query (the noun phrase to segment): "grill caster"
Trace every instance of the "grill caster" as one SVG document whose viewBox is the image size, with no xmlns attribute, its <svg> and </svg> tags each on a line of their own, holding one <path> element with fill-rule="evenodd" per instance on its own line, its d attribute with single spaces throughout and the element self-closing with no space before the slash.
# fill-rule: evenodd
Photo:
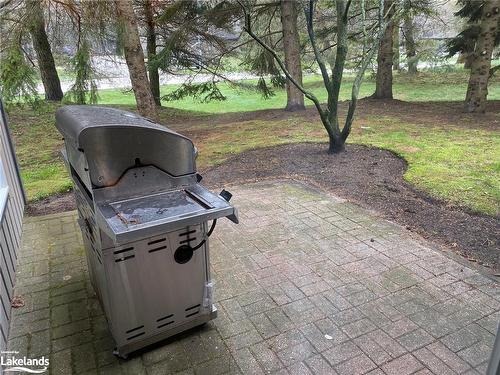
<svg viewBox="0 0 500 375">
<path fill-rule="evenodd" d="M 113 350 L 112 354 L 117 357 L 121 359 L 126 360 L 128 359 L 128 355 L 122 354 L 120 353 L 116 347 Z"/>
</svg>

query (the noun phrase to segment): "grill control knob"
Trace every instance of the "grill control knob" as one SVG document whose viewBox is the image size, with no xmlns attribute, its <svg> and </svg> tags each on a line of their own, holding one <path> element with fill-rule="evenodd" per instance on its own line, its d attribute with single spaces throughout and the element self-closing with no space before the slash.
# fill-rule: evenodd
<svg viewBox="0 0 500 375">
<path fill-rule="evenodd" d="M 174 258 L 177 263 L 182 264 L 188 263 L 191 259 L 193 255 L 193 250 L 191 246 L 187 245 L 181 245 L 181 246 L 177 248 L 174 254 Z"/>
</svg>

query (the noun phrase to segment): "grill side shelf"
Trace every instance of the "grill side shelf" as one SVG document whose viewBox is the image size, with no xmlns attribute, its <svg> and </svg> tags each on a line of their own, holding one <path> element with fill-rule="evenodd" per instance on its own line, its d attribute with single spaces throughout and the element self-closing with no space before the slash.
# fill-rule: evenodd
<svg viewBox="0 0 500 375">
<path fill-rule="evenodd" d="M 230 206 L 223 208 L 216 208 L 194 213 L 180 217 L 168 218 L 148 224 L 138 225 L 131 227 L 126 226 L 122 221 L 112 214 L 113 210 L 108 206 L 106 207 L 98 206 L 96 213 L 97 222 L 100 228 L 112 239 L 116 246 L 143 238 L 155 236 L 173 230 L 202 223 L 202 222 L 224 217 L 230 216 L 234 214 L 234 208 Z M 112 218 L 106 218 L 107 213 L 109 215 L 111 210 Z"/>
<path fill-rule="evenodd" d="M 96 209 L 97 222 L 101 229 L 112 239 L 115 244 L 120 244 L 148 236 L 152 236 L 180 228 L 223 217 L 229 217 L 230 219 L 236 215 L 236 210 L 224 199 L 212 193 L 200 185 L 196 184 L 179 190 L 174 190 L 152 195 L 114 202 L 97 202 Z"/>
</svg>

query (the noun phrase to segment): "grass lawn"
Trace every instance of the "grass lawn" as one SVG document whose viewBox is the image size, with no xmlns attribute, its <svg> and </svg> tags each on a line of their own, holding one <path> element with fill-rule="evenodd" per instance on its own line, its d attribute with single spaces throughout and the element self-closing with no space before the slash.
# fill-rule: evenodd
<svg viewBox="0 0 500 375">
<path fill-rule="evenodd" d="M 410 163 L 405 178 L 417 187 L 433 195 L 484 213 L 498 214 L 500 198 L 500 133 L 491 126 L 478 126 L 478 117 L 450 112 L 449 118 L 441 114 L 440 104 L 405 107 L 404 102 L 395 110 L 384 110 L 384 103 L 374 109 L 360 105 L 349 142 L 365 144 L 386 148 L 403 156 Z M 326 134 L 315 115 L 294 115 L 263 118 L 249 114 L 248 118 L 221 120 L 223 112 L 240 112 L 284 107 L 285 93 L 280 89 L 270 100 L 264 100 L 256 93 L 223 85 L 223 92 L 229 98 L 224 102 L 200 103 L 189 99 L 163 104 L 169 106 L 161 111 L 162 122 L 193 138 L 200 151 L 198 164 L 201 168 L 221 162 L 231 155 L 252 148 L 285 143 L 309 141 L 326 142 Z M 36 200 L 58 192 L 67 191 L 71 186 L 58 152 L 62 145 L 62 140 L 54 125 L 55 105 L 49 105 L 36 113 L 29 109 L 14 109 L 9 112 L 10 124 L 15 141 L 23 178 L 29 199 Z M 396 99 L 414 102 L 441 101 L 462 101 L 465 94 L 467 82 L 465 74 L 455 72 L 440 75 L 426 74 L 411 79 L 403 75 L 396 76 L 394 90 Z M 102 90 L 100 103 L 133 109 L 134 99 L 131 93 L 124 94 L 121 90 Z M 321 99 L 325 96 L 317 77 L 308 77 L 306 85 L 314 90 Z M 490 84 L 490 99 L 500 100 L 500 78 Z M 370 79 L 362 85 L 361 96 L 368 96 L 373 92 L 374 84 Z M 487 121 L 481 116 L 479 121 L 500 123 L 500 114 L 488 114 Z M 341 99 L 349 98 L 350 86 L 343 85 Z M 174 87 L 163 87 L 163 93 Z"/>
<path fill-rule="evenodd" d="M 467 76 L 462 72 L 440 73 L 422 73 L 414 77 L 403 74 L 395 76 L 393 90 L 395 99 L 407 101 L 458 101 L 464 99 L 467 87 Z M 202 103 L 192 98 L 188 98 L 171 102 L 164 102 L 163 105 L 168 107 L 210 113 L 222 113 L 260 110 L 265 109 L 282 108 L 286 102 L 286 91 L 277 89 L 274 96 L 265 100 L 257 92 L 236 87 L 224 83 L 219 85 L 223 94 L 227 97 L 227 101 Z M 100 104 L 136 105 L 133 93 L 129 90 L 115 90 L 100 90 Z M 326 101 L 326 93 L 318 76 L 308 76 L 304 79 L 306 87 L 312 88 L 315 95 L 322 101 Z M 369 76 L 361 86 L 360 97 L 370 96 L 375 90 L 375 82 Z M 489 100 L 500 100 L 500 79 L 497 78 L 489 87 Z M 350 98 L 352 77 L 347 76 L 341 91 L 340 97 L 345 100 Z M 170 85 L 161 87 L 162 96 L 169 93 L 179 86 Z"/>
</svg>

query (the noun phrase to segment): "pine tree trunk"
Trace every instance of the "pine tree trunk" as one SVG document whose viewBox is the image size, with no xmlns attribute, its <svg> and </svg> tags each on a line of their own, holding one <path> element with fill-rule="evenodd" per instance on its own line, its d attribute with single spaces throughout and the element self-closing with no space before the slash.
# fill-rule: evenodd
<svg viewBox="0 0 500 375">
<path fill-rule="evenodd" d="M 404 18 L 404 31 L 406 52 L 406 56 L 408 67 L 408 74 L 417 74 L 417 69 L 418 60 L 416 57 L 416 43 L 414 37 L 414 27 L 412 18 L 408 14 Z"/>
<path fill-rule="evenodd" d="M 150 85 L 151 89 L 156 105 L 161 106 L 160 95 L 160 90 L 159 73 L 158 68 L 151 65 L 151 62 L 154 58 L 156 54 L 156 38 L 155 25 L 152 5 L 150 0 L 144 0 L 143 4 L 145 16 L 146 24 L 147 44 L 147 48 L 148 68 Z"/>
<path fill-rule="evenodd" d="M 302 86 L 302 74 L 299 37 L 297 26 L 297 14 L 296 5 L 294 0 L 281 0 L 281 18 L 283 33 L 283 43 L 285 59 L 285 64 L 292 77 Z M 303 93 L 287 80 L 286 86 L 287 94 L 287 104 L 285 110 L 292 111 L 305 110 Z"/>
<path fill-rule="evenodd" d="M 37 59 L 41 77 L 45 92 L 45 99 L 52 101 L 61 101 L 63 97 L 63 93 L 49 42 L 45 28 L 45 24 L 42 6 L 41 8 L 40 0 L 31 0 L 27 3 L 31 17 L 29 21 L 29 29 Z"/>
<path fill-rule="evenodd" d="M 487 99 L 489 74 L 491 63 L 491 59 L 497 33 L 499 32 L 500 14 L 500 0 L 489 0 L 484 2 L 480 23 L 480 31 L 476 43 L 476 47 L 473 54 L 474 58 L 472 61 L 469 81 L 465 103 L 465 110 L 468 112 L 485 112 Z"/>
<path fill-rule="evenodd" d="M 378 53 L 377 60 L 376 90 L 372 97 L 378 99 L 393 99 L 392 84 L 393 44 L 393 27 L 394 29 L 393 21 L 389 20 L 383 37 L 381 41 Z M 390 13 L 386 14 L 388 18 L 391 19 L 394 13 L 392 5 L 392 0 L 384 0 L 384 9 Z"/>
<path fill-rule="evenodd" d="M 400 30 L 399 25 L 395 22 L 393 29 L 393 70 L 395 71 L 399 71 L 400 69 L 400 49 L 399 51 L 400 43 L 399 32 Z"/>
<path fill-rule="evenodd" d="M 137 22 L 134 11 L 132 2 L 128 0 L 115 0 L 116 9 L 119 21 L 123 24 L 124 35 L 123 43 L 125 58 L 128 67 L 130 79 L 136 100 L 138 110 L 140 114 L 153 120 L 157 120 L 157 109 L 151 89 L 148 78 L 144 59 L 144 55 L 139 36 Z"/>
</svg>

